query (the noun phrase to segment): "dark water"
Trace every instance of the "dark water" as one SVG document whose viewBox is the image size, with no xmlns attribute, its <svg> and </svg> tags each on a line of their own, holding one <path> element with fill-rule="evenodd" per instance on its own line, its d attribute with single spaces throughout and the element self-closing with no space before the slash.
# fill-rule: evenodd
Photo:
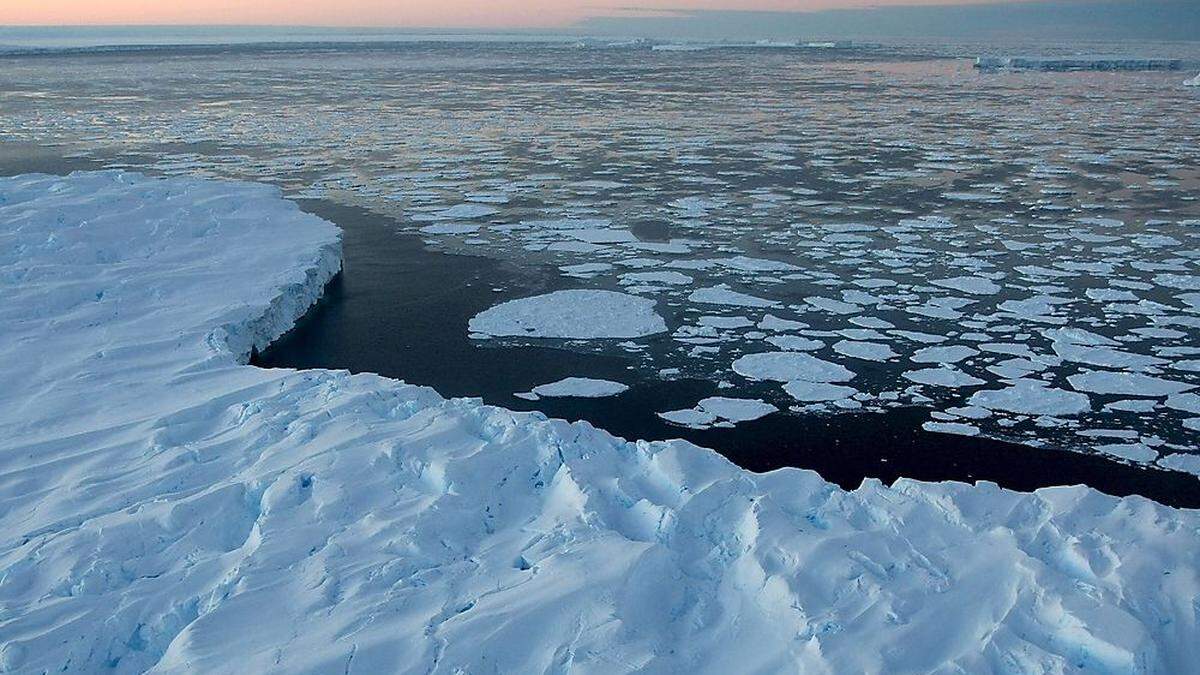
<svg viewBox="0 0 1200 675">
<path fill-rule="evenodd" d="M 1099 456 L 1032 447 L 981 438 L 924 432 L 921 428 L 929 413 L 912 407 L 877 413 L 810 415 L 776 414 L 729 429 L 690 430 L 666 424 L 654 412 L 692 407 L 699 398 L 720 394 L 714 383 L 703 380 L 661 380 L 652 372 L 640 372 L 637 359 L 574 350 L 469 341 L 467 323 L 471 316 L 503 300 L 556 290 L 564 283 L 555 269 L 520 266 L 488 258 L 438 253 L 426 249 L 418 237 L 400 233 L 396 222 L 364 210 L 323 201 L 304 201 L 303 209 L 339 224 L 345 231 L 345 270 L 329 287 L 325 299 L 293 330 L 253 360 L 261 367 L 332 368 L 375 373 L 433 387 L 446 396 L 479 396 L 486 402 L 518 410 L 539 410 L 553 417 L 588 421 L 621 437 L 653 440 L 680 438 L 714 449 L 742 467 L 759 472 L 784 467 L 808 468 L 849 490 L 869 476 L 889 483 L 900 476 L 924 480 L 992 481 L 1012 489 L 1027 490 L 1056 485 L 1086 484 L 1112 495 L 1138 494 L 1175 506 L 1200 507 L 1200 483 L 1187 474 L 1128 466 Z M 511 395 L 570 375 L 624 381 L 632 387 L 622 395 L 601 399 L 544 399 L 533 403 Z M 766 389 L 737 392 L 746 396 L 778 397 Z"/>
</svg>

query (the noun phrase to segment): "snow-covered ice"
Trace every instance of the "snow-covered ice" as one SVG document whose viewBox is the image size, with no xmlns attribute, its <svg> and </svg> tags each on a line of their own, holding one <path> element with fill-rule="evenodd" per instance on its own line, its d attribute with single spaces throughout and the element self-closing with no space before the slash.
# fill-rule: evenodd
<svg viewBox="0 0 1200 675">
<path fill-rule="evenodd" d="M 603 379 L 573 377 L 569 377 L 555 382 L 537 386 L 532 389 L 532 393 L 539 397 L 569 397 L 596 398 L 613 396 L 621 393 L 629 389 L 628 385 Z"/>
<path fill-rule="evenodd" d="M 1158 397 L 1181 393 L 1196 388 L 1187 383 L 1137 373 L 1104 371 L 1086 371 L 1067 378 L 1072 387 L 1079 391 L 1100 394 L 1131 396 Z"/>
<path fill-rule="evenodd" d="M 718 424 L 727 426 L 742 422 L 755 420 L 777 411 L 778 407 L 760 400 L 723 397 L 708 397 L 700 401 L 694 408 L 677 410 L 658 413 L 660 417 L 674 424 L 695 428 L 706 428 Z"/>
<path fill-rule="evenodd" d="M 1011 386 L 997 390 L 984 390 L 974 393 L 968 402 L 972 405 L 994 410 L 1029 415 L 1074 415 L 1086 412 L 1091 409 L 1090 399 L 1086 394 L 1054 388 L 1039 380 L 1019 379 L 1013 382 Z"/>
<path fill-rule="evenodd" d="M 813 382 L 845 382 L 854 378 L 856 374 L 842 366 L 804 353 L 790 352 L 768 352 L 746 355 L 734 361 L 732 368 L 737 373 L 750 379 L 786 382 L 794 380 L 803 380 Z"/>
<path fill-rule="evenodd" d="M 784 384 L 784 391 L 793 398 L 803 403 L 834 401 L 849 399 L 859 392 L 856 389 L 848 386 L 822 382 L 815 382 L 803 380 L 793 380 Z"/>
<path fill-rule="evenodd" d="M 666 324 L 655 310 L 655 301 L 623 293 L 604 290 L 563 290 L 537 296 L 508 301 L 483 311 L 470 320 L 468 328 L 473 334 L 495 336 L 515 336 L 545 338 L 598 339 L 603 338 L 637 338 L 666 331 Z"/>
<path fill-rule="evenodd" d="M 772 307 L 778 305 L 776 301 L 765 299 L 734 291 L 723 285 L 699 289 L 693 292 L 689 297 L 690 302 L 747 307 Z"/>
<path fill-rule="evenodd" d="M 977 386 L 987 383 L 983 380 L 972 376 L 954 367 L 943 367 L 939 368 L 930 368 L 904 372 L 901 376 L 913 382 L 934 386 L 955 388 Z"/>
<path fill-rule="evenodd" d="M 248 355 L 290 328 L 339 269 L 339 232 L 260 186 L 104 173 L 0 179 L 0 378 L 0 663 L 16 672 L 677 672 L 1067 672 L 1188 672 L 1200 659 L 1197 612 L 1200 515 L 1135 497 L 1116 499 L 1080 486 L 1016 493 L 985 484 L 868 481 L 849 493 L 801 469 L 753 474 L 687 442 L 628 442 L 590 427 L 482 405 L 374 375 L 322 370 L 262 370 L 244 365 Z M 814 372 L 803 364 L 763 363 L 766 371 Z"/>
</svg>

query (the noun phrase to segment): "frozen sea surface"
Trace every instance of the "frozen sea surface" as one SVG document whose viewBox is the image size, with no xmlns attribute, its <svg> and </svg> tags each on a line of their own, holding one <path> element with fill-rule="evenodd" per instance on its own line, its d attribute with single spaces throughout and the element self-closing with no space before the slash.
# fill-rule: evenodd
<svg viewBox="0 0 1200 675">
<path fill-rule="evenodd" d="M 1017 493 L 986 484 L 867 481 L 849 493 L 804 470 L 747 473 L 710 451 L 682 442 L 627 442 L 590 427 L 483 405 L 374 375 L 328 370 L 266 370 L 244 365 L 249 356 L 288 329 L 319 296 L 341 265 L 337 228 L 286 203 L 270 187 L 110 173 L 0 178 L 0 321 L 5 326 L 0 391 L 0 664 L 15 672 L 478 672 L 697 672 L 766 671 L 849 672 L 1020 671 L 1187 672 L 1200 658 L 1197 619 L 1200 515 L 1136 497 L 1116 499 L 1082 486 Z M 702 401 L 701 409 L 734 420 L 756 405 L 729 397 Z M 1131 443 L 1109 443 L 1111 451 L 1136 455 Z"/>
<path fill-rule="evenodd" d="M 579 316 L 571 332 L 511 331 L 479 341 L 638 357 L 647 369 L 722 385 L 722 394 L 765 400 L 795 415 L 842 415 L 921 405 L 932 422 L 966 423 L 956 412 L 980 394 L 1038 383 L 1067 405 L 1010 404 L 971 422 L 982 436 L 1093 453 L 1094 445 L 1078 433 L 1093 427 L 1120 427 L 1163 455 L 1194 452 L 1200 413 L 1166 405 L 1167 395 L 1200 386 L 1200 184 L 1195 90 L 1179 86 L 1178 73 L 978 73 L 960 51 L 925 47 L 795 51 L 576 49 L 564 45 L 381 45 L 312 51 L 232 49 L 3 59 L 0 88 L 5 123 L 0 142 L 57 144 L 64 153 L 168 175 L 228 176 L 273 182 L 293 197 L 314 197 L 360 206 L 392 218 L 398 229 L 446 252 L 470 253 L 521 266 L 554 267 L 575 290 L 635 296 L 655 308 L 670 341 L 603 338 L 600 324 Z M 781 379 L 769 393 L 732 365 L 749 354 L 798 350 L 853 373 L 854 398 L 795 401 Z M 952 348 L 954 370 L 919 383 L 904 374 L 941 367 L 928 348 Z M 644 338 L 650 323 L 619 332 Z M 497 311 L 522 298 L 497 296 Z"/>
</svg>

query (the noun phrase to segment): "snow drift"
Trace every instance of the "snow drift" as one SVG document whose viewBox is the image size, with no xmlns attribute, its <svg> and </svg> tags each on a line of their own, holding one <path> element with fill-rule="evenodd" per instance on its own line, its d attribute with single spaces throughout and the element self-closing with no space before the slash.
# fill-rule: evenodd
<svg viewBox="0 0 1200 675">
<path fill-rule="evenodd" d="M 339 268 L 339 232 L 260 186 L 106 173 L 0 179 L 0 379 L 0 668 L 16 672 L 599 672 L 954 672 L 963 671 L 1056 672 L 1080 668 L 1118 672 L 1184 672 L 1200 660 L 1197 624 L 1200 516 L 1137 498 L 1116 499 L 1079 486 L 1016 494 L 990 485 L 867 482 L 848 493 L 800 469 L 755 475 L 688 443 L 626 442 L 590 427 L 496 408 L 376 376 L 332 371 L 261 370 L 244 365 L 247 356 L 290 327 Z"/>
</svg>

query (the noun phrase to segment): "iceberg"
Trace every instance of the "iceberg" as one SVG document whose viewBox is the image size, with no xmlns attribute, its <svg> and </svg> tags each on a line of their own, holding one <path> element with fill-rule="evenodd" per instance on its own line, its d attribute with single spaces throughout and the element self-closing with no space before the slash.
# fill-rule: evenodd
<svg viewBox="0 0 1200 675">
<path fill-rule="evenodd" d="M 1184 82 L 1184 86 L 1196 86 L 1200 87 L 1200 74 L 1198 74 L 1191 79 Z"/>
<path fill-rule="evenodd" d="M 0 473 L 0 668 L 17 672 L 696 672 L 1065 672 L 1188 672 L 1198 661 L 1200 514 L 1135 497 L 1117 499 L 1078 485 L 1020 494 L 987 484 L 867 481 L 847 492 L 807 470 L 748 473 L 707 449 L 680 441 L 647 443 L 621 440 L 590 426 L 495 408 L 371 374 L 250 367 L 247 358 L 294 325 L 340 268 L 340 231 L 258 185 L 104 172 L 0 179 Z M 725 415 L 735 411 L 728 401 L 708 401 Z"/>
</svg>

